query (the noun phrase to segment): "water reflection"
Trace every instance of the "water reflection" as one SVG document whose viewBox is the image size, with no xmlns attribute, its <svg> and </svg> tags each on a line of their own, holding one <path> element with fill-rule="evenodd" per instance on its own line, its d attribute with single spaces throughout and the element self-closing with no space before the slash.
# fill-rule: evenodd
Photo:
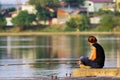
<svg viewBox="0 0 120 80">
<path fill-rule="evenodd" d="M 20 36 L 22 37 L 16 36 L 0 37 L 0 77 L 20 77 L 19 75 L 21 75 L 21 77 L 41 77 L 50 76 L 52 75 L 65 76 L 66 73 L 71 73 L 72 68 L 78 67 L 75 63 L 79 58 L 82 55 L 89 56 L 90 50 L 90 48 L 87 42 L 88 35 L 63 35 L 55 36 L 51 35 L 53 36 Z M 102 45 L 105 50 L 106 56 L 105 67 L 120 67 L 120 36 L 116 35 L 96 35 L 100 44 Z"/>
</svg>

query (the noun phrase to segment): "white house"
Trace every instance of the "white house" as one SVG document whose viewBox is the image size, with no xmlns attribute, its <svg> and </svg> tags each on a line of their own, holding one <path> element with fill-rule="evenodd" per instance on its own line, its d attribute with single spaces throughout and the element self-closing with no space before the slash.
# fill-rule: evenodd
<svg viewBox="0 0 120 80">
<path fill-rule="evenodd" d="M 116 0 L 116 5 L 117 11 L 119 11 L 120 13 L 120 0 Z"/>
<path fill-rule="evenodd" d="M 97 12 L 101 9 L 105 7 L 113 5 L 113 0 L 86 0 L 85 3 L 85 7 L 86 7 L 88 12 L 93 13 L 93 12 Z"/>
<path fill-rule="evenodd" d="M 31 14 L 36 14 L 37 10 L 36 10 L 34 5 L 28 5 L 30 4 L 26 2 L 26 3 L 21 6 L 21 10 L 23 11 L 27 10 L 25 11 L 29 11 L 27 12 Z"/>
<path fill-rule="evenodd" d="M 90 19 L 90 23 L 93 24 L 99 24 L 101 19 L 101 16 L 97 16 L 95 17 L 91 17 Z"/>
<path fill-rule="evenodd" d="M 11 22 L 12 18 L 11 17 L 7 17 L 6 19 L 7 23 L 6 26 L 13 26 L 13 23 Z"/>
</svg>

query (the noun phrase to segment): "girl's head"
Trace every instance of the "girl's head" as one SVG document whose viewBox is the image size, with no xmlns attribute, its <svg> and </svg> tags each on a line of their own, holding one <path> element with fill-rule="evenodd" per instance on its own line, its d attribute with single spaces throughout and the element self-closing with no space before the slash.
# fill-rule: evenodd
<svg viewBox="0 0 120 80">
<path fill-rule="evenodd" d="M 97 41 L 96 37 L 94 36 L 89 36 L 88 38 L 88 42 L 92 43 L 96 43 Z"/>
</svg>

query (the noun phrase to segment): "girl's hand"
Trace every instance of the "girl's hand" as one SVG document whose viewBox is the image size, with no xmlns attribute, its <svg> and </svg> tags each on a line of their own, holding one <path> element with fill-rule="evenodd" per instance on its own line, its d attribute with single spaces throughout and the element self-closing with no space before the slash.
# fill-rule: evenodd
<svg viewBox="0 0 120 80">
<path fill-rule="evenodd" d="M 80 65 L 81 63 L 81 61 L 77 61 L 77 64 Z"/>
</svg>

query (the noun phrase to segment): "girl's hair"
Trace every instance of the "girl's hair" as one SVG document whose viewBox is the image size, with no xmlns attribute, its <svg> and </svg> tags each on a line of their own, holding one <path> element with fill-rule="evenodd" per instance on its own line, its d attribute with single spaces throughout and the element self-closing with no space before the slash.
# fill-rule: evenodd
<svg viewBox="0 0 120 80">
<path fill-rule="evenodd" d="M 88 42 L 95 43 L 97 42 L 97 40 L 95 36 L 89 36 L 88 38 Z"/>
</svg>

